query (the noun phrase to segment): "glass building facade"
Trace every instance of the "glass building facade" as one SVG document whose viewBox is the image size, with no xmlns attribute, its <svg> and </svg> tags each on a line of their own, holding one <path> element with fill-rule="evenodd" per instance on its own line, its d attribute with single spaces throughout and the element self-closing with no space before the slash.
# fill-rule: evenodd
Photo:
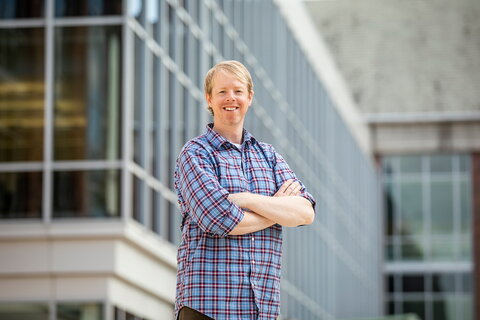
<svg viewBox="0 0 480 320">
<path fill-rule="evenodd" d="M 387 293 L 386 306 L 388 314 L 415 313 L 423 320 L 473 320 L 472 206 L 471 156 L 467 154 L 443 154 L 441 155 L 394 156 L 383 158 L 383 182 L 385 199 L 386 273 L 386 289 Z"/>
<path fill-rule="evenodd" d="M 0 1 L 0 215 L 1 223 L 53 226 L 57 227 L 66 221 L 80 224 L 109 221 L 138 225 L 146 232 L 175 246 L 179 241 L 179 215 L 172 178 L 176 157 L 186 140 L 202 133 L 210 119 L 205 107 L 202 85 L 204 75 L 215 62 L 226 59 L 241 60 L 252 73 L 255 86 L 255 99 L 246 121 L 247 128 L 260 140 L 273 144 L 317 199 L 316 219 L 313 225 L 300 229 L 285 229 L 282 283 L 282 316 L 289 319 L 332 319 L 380 315 L 382 302 L 380 205 L 378 176 L 371 157 L 362 151 L 299 42 L 282 15 L 277 1 L 257 0 L 240 1 L 234 0 L 127 0 L 79 1 L 55 0 Z M 108 301 L 79 301 L 73 298 L 68 301 L 18 301 L 1 295 L 0 318 L 7 315 L 16 319 L 57 319 L 147 319 Z M 461 247 L 462 219 L 454 238 Z M 453 186 L 439 183 L 437 187 L 446 192 Z M 448 254 L 464 254 L 455 247 Z"/>
</svg>

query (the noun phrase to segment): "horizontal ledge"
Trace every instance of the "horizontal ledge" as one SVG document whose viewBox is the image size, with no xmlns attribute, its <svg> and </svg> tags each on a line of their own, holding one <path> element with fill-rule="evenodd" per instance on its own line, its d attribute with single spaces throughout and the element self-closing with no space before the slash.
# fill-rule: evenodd
<svg viewBox="0 0 480 320">
<path fill-rule="evenodd" d="M 401 113 L 394 113 L 364 114 L 365 122 L 369 124 L 381 124 L 424 123 L 449 122 L 465 122 L 480 121 L 480 111 L 460 111 L 458 112 L 423 112 Z"/>
<path fill-rule="evenodd" d="M 165 264 L 170 268 L 177 269 L 176 253 L 177 247 L 173 244 L 155 234 L 135 221 L 131 220 L 126 223 L 119 219 L 107 219 L 103 220 L 91 219 L 70 219 L 63 221 L 56 221 L 46 224 L 39 221 L 9 221 L 0 225 L 0 242 L 7 241 L 34 241 L 39 239 L 52 240 L 86 240 L 113 239 L 126 241 Z"/>
<path fill-rule="evenodd" d="M 427 262 L 409 262 L 387 263 L 385 264 L 384 269 L 386 273 L 426 273 L 437 272 L 441 273 L 450 272 L 471 272 L 473 269 L 473 262 Z"/>
</svg>

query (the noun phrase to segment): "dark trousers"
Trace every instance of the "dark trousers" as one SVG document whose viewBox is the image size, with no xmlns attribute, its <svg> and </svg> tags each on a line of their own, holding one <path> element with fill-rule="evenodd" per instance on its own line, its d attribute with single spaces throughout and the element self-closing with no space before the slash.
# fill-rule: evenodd
<svg viewBox="0 0 480 320">
<path fill-rule="evenodd" d="M 183 307 L 182 307 L 178 313 L 177 320 L 213 320 L 215 319 L 209 317 L 198 311 L 185 306 Z"/>
</svg>

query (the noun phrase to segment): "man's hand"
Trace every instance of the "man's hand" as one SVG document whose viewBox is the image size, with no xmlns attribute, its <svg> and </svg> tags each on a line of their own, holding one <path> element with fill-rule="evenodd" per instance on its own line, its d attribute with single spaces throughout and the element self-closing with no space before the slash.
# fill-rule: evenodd
<svg viewBox="0 0 480 320">
<path fill-rule="evenodd" d="M 300 192 L 301 186 L 299 182 L 294 180 L 295 179 L 290 179 L 285 181 L 278 191 L 276 192 L 274 196 L 276 197 L 289 196 L 296 196 L 300 195 Z"/>
</svg>

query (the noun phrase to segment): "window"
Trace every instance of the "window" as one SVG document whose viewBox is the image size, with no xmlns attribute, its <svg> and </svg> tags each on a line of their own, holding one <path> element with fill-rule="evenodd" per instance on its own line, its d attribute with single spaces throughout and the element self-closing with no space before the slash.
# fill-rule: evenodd
<svg viewBox="0 0 480 320">
<path fill-rule="evenodd" d="M 7 219 L 37 218 L 41 218 L 42 206 L 42 172 L 0 172 L 0 218 Z"/>
<path fill-rule="evenodd" d="M 44 16 L 44 0 L 11 0 L 7 1 L 3 0 L 5 1 L 0 1 L 0 19 L 9 19 L 22 18 L 20 19 L 29 18 L 39 18 Z"/>
<path fill-rule="evenodd" d="M 43 157 L 44 105 L 44 28 L 16 28 L 14 29 L 0 29 L 0 80 L 0 162 L 29 161 L 41 161 Z M 2 12 L 0 3 L 0 12 Z"/>
<path fill-rule="evenodd" d="M 59 303 L 57 306 L 56 320 L 61 320 L 103 320 L 103 309 L 102 304 L 98 303 Z"/>
<path fill-rule="evenodd" d="M 118 159 L 120 155 L 120 112 L 121 56 L 120 52 L 121 44 L 121 28 L 117 26 L 94 26 L 90 27 L 58 27 L 55 32 L 55 106 L 54 129 L 54 160 Z"/>
<path fill-rule="evenodd" d="M 53 216 L 58 218 L 61 217 L 118 217 L 120 214 L 120 177 L 119 170 L 110 170 L 72 171 L 60 171 L 54 172 L 53 179 L 54 186 L 53 205 Z"/>
<path fill-rule="evenodd" d="M 82 1 L 60 0 L 55 0 L 55 14 L 57 17 L 72 16 L 88 16 L 111 15 L 122 15 L 122 0 L 108 0 Z"/>
<path fill-rule="evenodd" d="M 49 320 L 49 309 L 48 304 L 44 303 L 0 303 L 0 319 L 17 320 Z"/>
</svg>

